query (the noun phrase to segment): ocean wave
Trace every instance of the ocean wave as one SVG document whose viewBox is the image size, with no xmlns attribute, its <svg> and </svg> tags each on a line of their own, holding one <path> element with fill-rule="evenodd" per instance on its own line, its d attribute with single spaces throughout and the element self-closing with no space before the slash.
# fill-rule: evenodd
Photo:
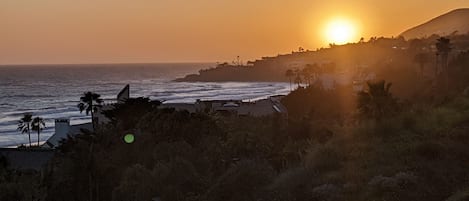
<svg viewBox="0 0 469 201">
<path fill-rule="evenodd" d="M 13 98 L 17 99 L 22 98 L 42 98 L 55 97 L 57 96 L 54 96 L 47 94 L 32 95 L 22 94 L 16 94 L 14 95 L 0 95 L 0 98 Z"/>
<path fill-rule="evenodd" d="M 289 83 L 263 82 L 198 82 L 194 83 L 186 82 L 171 82 L 172 79 L 196 72 L 198 68 L 205 67 L 208 64 L 183 64 L 173 65 L 161 64 L 129 65 L 124 64 L 120 65 L 91 65 L 67 66 L 61 65 L 24 68 L 22 72 L 18 73 L 17 69 L 3 69 L 0 77 L 1 83 L 7 83 L 0 94 L 0 136 L 10 136 L 6 138 L 0 138 L 0 146 L 14 142 L 24 143 L 24 136 L 19 134 L 16 129 L 18 121 L 24 113 L 32 113 L 36 116 L 40 116 L 46 119 L 47 133 L 53 133 L 54 118 L 70 118 L 72 124 L 90 122 L 90 117 L 78 111 L 76 106 L 83 92 L 92 91 L 101 94 L 102 98 L 115 98 L 117 94 L 126 84 L 131 84 L 131 97 L 149 97 L 153 99 L 165 100 L 169 102 L 194 102 L 198 99 L 206 100 L 223 99 L 253 100 L 279 94 L 285 94 L 289 92 Z M 40 92 L 36 90 L 37 83 L 43 86 Z M 97 71 L 89 71 L 92 66 Z"/>
</svg>

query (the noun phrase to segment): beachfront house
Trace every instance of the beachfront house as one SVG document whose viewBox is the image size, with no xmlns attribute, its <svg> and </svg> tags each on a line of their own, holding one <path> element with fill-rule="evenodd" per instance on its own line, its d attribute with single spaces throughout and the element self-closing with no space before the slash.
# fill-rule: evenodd
<svg viewBox="0 0 469 201">
<path fill-rule="evenodd" d="M 56 119 L 55 122 L 55 131 L 53 135 L 41 146 L 44 148 L 51 148 L 51 149 L 55 148 L 59 146 L 62 140 L 67 139 L 69 135 L 70 136 L 72 137 L 82 133 L 82 130 L 86 130 L 93 131 L 93 128 L 92 123 L 87 123 L 75 125 L 70 125 L 70 120 L 65 118 L 61 118 L 63 119 Z"/>
<path fill-rule="evenodd" d="M 22 172 L 24 173 L 41 171 L 53 157 L 55 153 L 55 149 L 59 146 L 61 142 L 69 137 L 74 137 L 79 134 L 83 133 L 84 130 L 93 131 L 93 126 L 91 122 L 87 123 L 72 125 L 70 123 L 70 119 L 66 118 L 55 119 L 55 130 L 53 135 L 47 139 L 45 143 L 41 145 L 41 149 L 11 148 L 0 148 L 0 164 L 4 161 L 9 169 Z M 113 100 L 105 100 L 105 103 L 96 114 L 94 118 L 95 123 L 102 124 L 110 121 L 100 112 L 102 111 L 112 109 L 115 102 L 123 102 L 129 98 L 129 85 L 126 85 L 117 96 L 117 99 Z"/>
<path fill-rule="evenodd" d="M 271 115 L 278 114 L 283 115 L 287 115 L 287 109 L 282 105 L 280 101 L 284 96 L 278 95 L 280 96 L 272 96 L 265 99 L 254 101 L 250 101 L 246 102 L 241 100 L 198 100 L 194 103 L 166 103 L 161 106 L 163 108 L 173 108 L 177 110 L 185 110 L 192 113 L 197 112 L 202 112 L 214 114 L 218 114 L 224 116 L 253 116 L 258 117 Z"/>
<path fill-rule="evenodd" d="M 286 115 L 287 111 L 280 101 L 284 96 L 272 96 L 265 99 L 254 101 L 245 102 L 240 100 L 198 100 L 194 103 L 168 103 L 161 106 L 163 108 L 174 108 L 177 110 L 186 110 L 192 113 L 197 112 L 205 112 L 213 114 L 219 114 L 225 116 L 254 116 L 258 117 L 271 115 L 275 114 Z M 41 146 L 44 148 L 48 148 L 53 149 L 58 147 L 62 140 L 81 134 L 85 130 L 93 131 L 93 127 L 92 123 L 87 123 L 75 125 L 71 125 L 69 119 L 65 118 L 55 119 L 55 133 Z M 130 98 L 130 92 L 129 85 L 126 85 L 119 93 L 116 99 L 110 100 L 105 100 L 105 104 L 94 114 L 94 119 L 95 125 L 104 124 L 110 121 L 101 113 L 104 111 L 113 109 L 115 103 L 121 103 Z"/>
<path fill-rule="evenodd" d="M 55 131 L 53 135 L 41 146 L 44 148 L 48 148 L 52 149 L 58 147 L 62 140 L 66 139 L 69 137 L 73 137 L 79 134 L 83 133 L 83 130 L 93 131 L 93 126 L 91 122 L 82 124 L 72 125 L 70 123 L 70 119 L 66 118 L 55 119 Z M 105 100 L 105 102 L 94 115 L 94 119 L 95 125 L 105 124 L 110 121 L 102 114 L 102 110 L 103 111 L 109 110 L 114 108 L 114 103 L 121 103 L 130 98 L 130 88 L 127 84 L 118 94 L 116 99 Z"/>
</svg>

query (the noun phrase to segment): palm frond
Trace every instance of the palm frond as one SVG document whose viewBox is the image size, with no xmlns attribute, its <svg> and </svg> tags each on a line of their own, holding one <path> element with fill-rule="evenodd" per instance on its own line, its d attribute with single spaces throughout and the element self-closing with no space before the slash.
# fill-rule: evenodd
<svg viewBox="0 0 469 201">
<path fill-rule="evenodd" d="M 101 103 L 104 101 L 100 98 L 100 95 L 89 91 L 88 92 L 84 92 L 82 97 L 80 97 L 80 102 L 77 106 L 81 112 L 85 111 L 86 115 L 96 112 L 98 107 L 101 107 Z"/>
<path fill-rule="evenodd" d="M 85 107 L 84 103 L 80 103 L 76 106 L 79 108 L 80 112 L 80 113 L 84 111 Z"/>
<path fill-rule="evenodd" d="M 39 117 L 35 117 L 32 122 L 32 130 L 36 131 L 41 130 L 43 130 L 45 127 L 45 122 L 43 118 Z"/>
</svg>

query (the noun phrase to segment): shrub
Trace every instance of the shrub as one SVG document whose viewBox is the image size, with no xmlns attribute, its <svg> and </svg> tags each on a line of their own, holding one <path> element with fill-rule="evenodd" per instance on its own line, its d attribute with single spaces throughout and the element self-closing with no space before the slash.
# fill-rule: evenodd
<svg viewBox="0 0 469 201">
<path fill-rule="evenodd" d="M 469 200 L 469 189 L 466 188 L 465 190 L 459 191 L 450 196 L 446 201 L 465 201 Z"/>
<path fill-rule="evenodd" d="M 274 171 L 266 162 L 253 160 L 245 160 L 235 164 L 224 173 L 210 188 L 205 195 L 203 200 L 210 200 L 217 201 L 222 200 L 229 201 L 233 201 L 244 200 L 242 201 L 258 200 L 261 195 L 261 193 L 267 184 L 270 183 L 274 175 Z"/>
<path fill-rule="evenodd" d="M 419 144 L 415 147 L 415 152 L 416 152 L 418 156 L 422 157 L 423 159 L 430 160 L 434 160 L 440 157 L 441 153 L 443 152 L 442 149 L 441 145 L 438 144 L 433 142 L 430 142 L 426 141 L 428 142 L 423 142 Z"/>
<path fill-rule="evenodd" d="M 152 175 L 154 179 L 153 184 L 162 200 L 180 200 L 184 198 L 199 194 L 207 187 L 203 180 L 203 176 L 201 176 L 192 163 L 185 159 L 179 158 L 177 157 L 167 162 L 161 162 L 156 164 L 152 171 Z"/>
<path fill-rule="evenodd" d="M 322 201 L 328 201 L 343 200 L 341 194 L 342 194 L 342 190 L 339 186 L 332 184 L 324 184 L 313 188 L 312 190 L 312 194 L 313 200 Z"/>
<path fill-rule="evenodd" d="M 378 198 L 384 200 L 415 200 L 415 196 L 417 196 L 415 189 L 417 185 L 417 178 L 414 173 L 410 172 L 397 172 L 394 176 L 388 177 L 380 175 L 373 177 L 368 183 L 369 192 L 368 199 L 373 198 Z"/>
<path fill-rule="evenodd" d="M 305 163 L 306 167 L 307 167 L 320 172 L 325 172 L 334 171 L 340 169 L 342 166 L 342 162 L 346 159 L 344 155 L 334 148 L 327 146 L 318 145 L 318 147 L 313 147 L 307 154 L 305 158 Z"/>
<path fill-rule="evenodd" d="M 10 201 L 22 200 L 24 196 L 24 192 L 21 191 L 22 187 L 14 183 L 1 183 L 0 186 L 0 200 Z"/>
<path fill-rule="evenodd" d="M 399 107 L 398 103 L 396 98 L 394 98 L 390 91 L 392 84 L 390 83 L 386 83 L 384 80 L 376 82 L 367 82 L 368 89 L 364 91 L 358 92 L 357 108 L 362 116 L 375 119 L 380 120 L 384 117 L 394 114 L 398 111 Z"/>
<path fill-rule="evenodd" d="M 306 168 L 302 167 L 297 167 L 295 168 L 291 168 L 279 174 L 267 188 L 268 192 L 269 192 L 266 200 L 276 200 L 280 201 L 299 200 L 306 200 L 311 198 L 311 190 L 315 185 L 319 185 L 319 180 L 316 174 Z"/>
<path fill-rule="evenodd" d="M 140 201 L 150 200 L 154 197 L 158 195 L 155 188 L 155 179 L 152 175 L 151 171 L 141 165 L 137 164 L 133 166 L 128 168 L 123 174 L 123 176 L 119 184 L 114 190 L 112 194 L 113 200 L 118 201 L 129 201 L 127 200 Z"/>
</svg>

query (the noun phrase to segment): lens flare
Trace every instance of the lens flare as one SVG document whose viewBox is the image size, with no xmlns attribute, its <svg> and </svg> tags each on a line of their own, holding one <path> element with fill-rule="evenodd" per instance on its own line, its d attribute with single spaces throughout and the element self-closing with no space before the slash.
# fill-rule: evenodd
<svg viewBox="0 0 469 201">
<path fill-rule="evenodd" d="M 134 135 L 132 134 L 126 134 L 124 137 L 124 141 L 129 144 L 133 143 L 135 139 Z"/>
</svg>

